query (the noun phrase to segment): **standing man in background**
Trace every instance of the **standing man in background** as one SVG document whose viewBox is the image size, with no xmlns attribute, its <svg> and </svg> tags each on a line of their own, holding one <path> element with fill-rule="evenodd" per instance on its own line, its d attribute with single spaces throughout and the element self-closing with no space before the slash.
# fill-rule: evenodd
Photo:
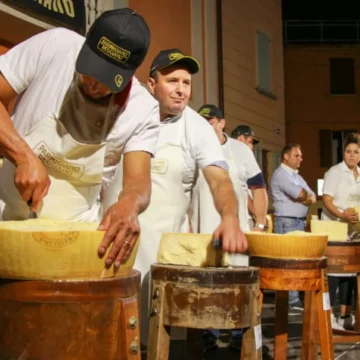
<svg viewBox="0 0 360 360">
<path fill-rule="evenodd" d="M 281 152 L 282 163 L 274 172 L 271 181 L 270 187 L 274 210 L 275 217 L 274 232 L 280 234 L 285 234 L 292 231 L 305 231 L 306 219 L 308 211 L 308 207 L 316 201 L 315 193 L 311 190 L 304 179 L 299 174 L 299 169 L 303 158 L 300 145 L 292 143 L 286 145 Z M 289 315 L 299 315 L 303 310 L 303 305 L 297 291 L 289 291 Z"/>
<path fill-rule="evenodd" d="M 264 231 L 267 229 L 266 222 L 266 217 L 268 202 L 265 181 L 253 153 L 247 145 L 230 138 L 224 132 L 226 122 L 220 109 L 214 105 L 205 104 L 197 112 L 204 117 L 212 127 L 221 146 L 225 158 L 229 166 L 229 172 L 234 188 L 239 206 L 239 221 L 241 230 L 245 232 L 249 230 L 247 205 L 248 193 L 249 188 L 254 198 L 254 210 L 256 222 L 254 229 L 256 231 Z M 216 224 L 220 221 L 220 216 L 216 211 L 209 187 L 200 171 L 198 180 L 192 194 L 192 199 L 190 209 L 190 221 L 193 231 L 197 233 L 212 233 Z M 207 330 L 204 335 L 205 350 L 209 350 L 216 347 L 220 333 L 220 330 Z M 232 330 L 229 348 L 241 351 L 243 329 Z M 241 266 L 248 266 L 248 256 L 238 254 L 231 257 L 233 264 Z"/>
<path fill-rule="evenodd" d="M 234 139 L 247 145 L 253 152 L 256 145 L 262 141 L 255 136 L 253 129 L 247 125 L 239 125 L 232 131 L 231 136 Z M 250 230 L 254 229 L 255 222 L 256 220 L 254 215 L 255 213 L 253 198 L 251 191 L 249 189 L 248 194 L 248 218 Z"/>
</svg>

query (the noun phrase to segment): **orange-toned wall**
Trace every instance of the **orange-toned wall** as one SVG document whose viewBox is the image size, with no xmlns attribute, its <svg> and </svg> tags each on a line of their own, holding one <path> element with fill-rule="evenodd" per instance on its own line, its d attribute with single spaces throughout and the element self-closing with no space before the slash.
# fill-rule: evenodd
<svg viewBox="0 0 360 360">
<path fill-rule="evenodd" d="M 151 31 L 151 41 L 149 51 L 143 63 L 137 72 L 137 76 L 141 81 L 146 82 L 148 77 L 151 63 L 160 50 L 168 48 L 180 48 L 184 53 L 191 54 L 191 0 L 128 0 L 128 6 L 136 11 L 144 17 Z"/>
<path fill-rule="evenodd" d="M 327 169 L 320 167 L 319 129 L 329 129 L 335 131 L 350 129 L 360 130 L 360 48 L 345 46 L 341 47 L 317 46 L 287 46 L 284 52 L 286 116 L 287 141 L 299 143 L 302 147 L 304 158 L 300 171 L 312 189 L 316 190 L 316 179 L 322 178 Z M 330 94 L 330 73 L 329 58 L 348 57 L 355 59 L 355 82 L 357 91 L 356 95 L 340 96 Z"/>
<path fill-rule="evenodd" d="M 257 136 L 262 139 L 262 147 L 267 150 L 280 151 L 285 142 L 283 66 L 282 21 L 281 0 L 244 1 L 234 0 L 222 0 L 222 24 L 224 92 L 225 104 L 225 114 L 228 130 L 231 130 L 240 124 L 247 124 L 253 127 Z M 277 97 L 276 101 L 257 92 L 257 62 L 256 33 L 257 29 L 267 33 L 271 40 L 271 59 L 272 91 Z M 276 128 L 280 130 L 280 134 L 275 133 Z"/>
</svg>

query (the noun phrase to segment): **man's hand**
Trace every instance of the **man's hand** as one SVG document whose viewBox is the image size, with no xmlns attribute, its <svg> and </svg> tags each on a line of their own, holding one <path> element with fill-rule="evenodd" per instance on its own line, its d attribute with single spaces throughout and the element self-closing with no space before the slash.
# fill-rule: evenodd
<svg viewBox="0 0 360 360">
<path fill-rule="evenodd" d="M 354 224 L 358 222 L 359 220 L 359 214 L 356 212 L 355 212 L 353 208 L 348 208 L 344 210 L 343 215 L 343 220 L 347 221 L 346 222 Z"/>
<path fill-rule="evenodd" d="M 219 226 L 213 234 L 213 238 L 217 240 L 221 240 L 223 250 L 232 253 L 241 253 L 246 251 L 248 246 L 246 237 L 244 233 L 240 230 L 239 223 L 239 219 L 235 216 L 224 216 Z"/>
<path fill-rule="evenodd" d="M 105 214 L 98 230 L 105 230 L 105 235 L 98 249 L 98 252 L 101 257 L 105 254 L 111 243 L 113 243 L 111 248 L 106 258 L 105 262 L 107 266 L 111 266 L 115 261 L 115 267 L 119 267 L 122 261 L 127 259 L 130 255 L 135 245 L 140 233 L 140 228 L 138 220 L 138 213 L 133 205 L 127 205 L 125 201 L 120 200 L 109 208 Z"/>
<path fill-rule="evenodd" d="M 147 208 L 150 200 L 151 189 L 150 168 L 150 153 L 139 151 L 129 152 L 124 154 L 123 169 L 123 188 L 118 197 L 118 202 L 113 205 L 107 210 L 99 227 L 99 230 L 106 230 L 105 235 L 99 247 L 98 252 L 101 257 L 105 254 L 111 243 L 113 244 L 105 262 L 107 266 L 111 266 L 115 261 L 115 267 L 119 267 L 122 261 L 129 257 L 135 245 L 140 233 L 140 228 L 138 220 L 138 216 Z M 117 181 L 115 177 L 112 181 Z M 120 176 L 121 172 L 116 175 Z"/>
<path fill-rule="evenodd" d="M 22 198 L 25 202 L 32 201 L 31 210 L 32 211 L 36 212 L 38 208 L 40 203 L 47 194 L 51 183 L 48 173 L 45 167 L 41 161 L 35 156 L 29 156 L 27 160 L 16 165 L 14 177 L 15 186 L 16 186 Z"/>
</svg>

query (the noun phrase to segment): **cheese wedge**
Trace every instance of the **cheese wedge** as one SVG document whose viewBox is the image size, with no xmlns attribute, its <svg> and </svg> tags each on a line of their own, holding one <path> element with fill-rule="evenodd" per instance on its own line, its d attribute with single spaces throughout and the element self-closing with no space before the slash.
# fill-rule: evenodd
<svg viewBox="0 0 360 360">
<path fill-rule="evenodd" d="M 212 235 L 210 234 L 173 233 L 163 233 L 161 238 L 157 256 L 157 263 L 180 265 L 184 265 L 204 267 L 217 267 L 230 265 L 229 255 L 221 250 L 223 249 L 215 249 L 212 244 Z"/>
<path fill-rule="evenodd" d="M 317 235 L 301 231 L 296 231 L 285 234 L 270 234 L 259 232 L 245 232 L 248 242 L 248 251 L 250 255 L 255 256 L 271 258 L 303 259 L 317 258 L 321 258 L 324 254 L 328 240 L 327 235 Z"/>
<path fill-rule="evenodd" d="M 137 252 L 139 240 L 128 260 L 121 265 L 118 271 L 114 274 L 114 268 L 104 269 L 104 259 L 99 259 L 97 252 L 98 247 L 104 235 L 104 231 L 97 231 L 99 223 L 81 222 L 72 222 L 43 219 L 35 219 L 33 220 L 0 222 L 0 277 L 5 278 L 34 279 L 99 279 L 103 277 L 119 276 L 127 273 L 132 269 Z"/>
<path fill-rule="evenodd" d="M 347 240 L 348 228 L 348 224 L 337 221 L 312 220 L 311 221 L 311 232 L 314 233 L 323 234 L 327 234 L 328 236 L 329 241 L 345 241 Z"/>
</svg>

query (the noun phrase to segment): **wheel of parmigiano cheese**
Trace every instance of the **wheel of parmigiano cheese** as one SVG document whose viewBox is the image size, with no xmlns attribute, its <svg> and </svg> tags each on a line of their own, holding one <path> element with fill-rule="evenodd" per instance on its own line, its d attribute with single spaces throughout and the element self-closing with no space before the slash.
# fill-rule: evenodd
<svg viewBox="0 0 360 360">
<path fill-rule="evenodd" d="M 4 278 L 25 279 L 73 279 L 98 279 L 104 277 L 120 276 L 129 272 L 132 268 L 136 257 L 139 240 L 127 261 L 123 263 L 114 275 L 114 268 L 104 269 L 105 258 L 100 259 L 97 254 L 98 247 L 104 235 L 104 231 L 97 231 L 99 224 L 94 222 L 72 222 L 42 219 L 21 221 L 6 221 L 0 222 L 0 277 Z"/>
<path fill-rule="evenodd" d="M 316 258 L 321 258 L 325 251 L 328 239 L 327 235 L 317 235 L 300 231 L 296 231 L 285 234 L 270 234 L 258 232 L 245 232 L 248 242 L 248 251 L 251 256 L 255 256 L 271 258 L 305 259 Z"/>
</svg>

